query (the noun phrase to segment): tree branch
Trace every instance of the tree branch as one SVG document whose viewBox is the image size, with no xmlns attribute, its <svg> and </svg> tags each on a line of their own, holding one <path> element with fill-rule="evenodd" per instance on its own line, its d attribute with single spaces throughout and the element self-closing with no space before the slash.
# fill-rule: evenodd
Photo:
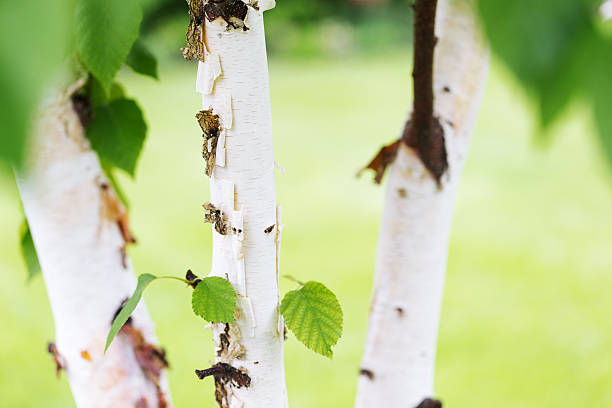
<svg viewBox="0 0 612 408">
<path fill-rule="evenodd" d="M 432 173 L 439 185 L 441 177 L 448 168 L 447 157 L 443 131 L 438 119 L 434 117 L 433 75 L 434 51 L 437 40 L 435 33 L 435 27 L 437 0 L 415 0 L 413 7 L 415 13 L 414 26 L 414 40 L 413 85 L 414 102 L 411 120 L 407 123 L 402 138 L 403 142 L 415 149 L 426 168 Z"/>
</svg>

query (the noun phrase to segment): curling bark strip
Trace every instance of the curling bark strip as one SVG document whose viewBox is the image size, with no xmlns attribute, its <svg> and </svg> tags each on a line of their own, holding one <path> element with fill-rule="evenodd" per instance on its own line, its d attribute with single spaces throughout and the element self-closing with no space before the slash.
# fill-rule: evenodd
<svg viewBox="0 0 612 408">
<path fill-rule="evenodd" d="M 145 401 L 148 407 L 165 407 L 168 400 L 165 373 L 152 373 L 147 365 L 146 346 L 156 343 L 153 325 L 144 306 L 138 307 L 133 315 L 129 333 L 120 333 L 115 342 L 104 355 L 105 339 L 114 316 L 124 299 L 130 296 L 136 284 L 131 265 L 124 252 L 125 240 L 120 227 L 117 199 L 103 173 L 97 156 L 91 149 L 71 101 L 71 91 L 67 91 L 45 107 L 35 129 L 26 171 L 18 176 L 19 189 L 40 262 L 55 323 L 55 350 L 61 359 L 77 406 L 81 408 L 102 407 L 128 407 L 141 406 Z"/>
<path fill-rule="evenodd" d="M 438 117 L 443 128 L 448 158 L 448 170 L 439 186 L 433 174 L 427 169 L 415 150 L 404 143 L 399 143 L 397 155 L 390 168 L 378 248 L 372 306 L 356 401 L 357 408 L 392 407 L 415 407 L 433 394 L 436 347 L 451 222 L 456 190 L 469 145 L 470 139 L 488 70 L 488 53 L 470 2 L 465 0 L 440 0 L 436 22 L 436 33 L 439 39 L 435 48 L 434 71 L 434 116 Z"/>
<path fill-rule="evenodd" d="M 277 261 L 280 242 L 280 223 L 276 201 L 274 177 L 274 161 L 267 61 L 263 20 L 263 11 L 273 7 L 272 1 L 259 1 L 257 7 L 249 5 L 243 28 L 235 19 L 236 27 L 231 27 L 224 18 L 204 18 L 205 57 L 199 64 L 196 90 L 203 94 L 203 111 L 211 110 L 219 117 L 220 129 L 215 148 L 214 166 L 210 175 L 211 202 L 205 206 L 221 211 L 222 228 L 213 227 L 213 255 L 211 275 L 223 277 L 230 281 L 238 294 L 238 308 L 236 324 L 231 326 L 223 324 L 214 325 L 214 335 L 217 345 L 216 364 L 229 364 L 251 379 L 244 386 L 215 375 L 217 403 L 222 407 L 260 407 L 283 408 L 288 406 L 283 365 L 283 322 L 279 312 L 279 295 Z"/>
</svg>

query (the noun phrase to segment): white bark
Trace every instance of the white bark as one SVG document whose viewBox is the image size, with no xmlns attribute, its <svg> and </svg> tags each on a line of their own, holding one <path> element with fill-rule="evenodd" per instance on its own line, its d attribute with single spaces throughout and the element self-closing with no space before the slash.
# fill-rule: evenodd
<svg viewBox="0 0 612 408">
<path fill-rule="evenodd" d="M 227 401 L 220 402 L 221 406 L 283 408 L 288 406 L 283 365 L 283 322 L 279 312 L 278 257 L 280 242 L 280 222 L 275 193 L 273 143 L 269 93 L 268 72 L 262 11 L 274 6 L 273 1 L 260 2 L 260 12 L 249 7 L 246 21 L 249 31 L 226 29 L 226 24 L 220 19 L 205 24 L 205 37 L 209 53 L 199 67 L 196 89 L 203 94 L 203 106 L 220 116 L 222 132 L 217 145 L 216 164 L 210 180 L 211 202 L 223 212 L 232 231 L 229 235 L 221 235 L 213 229 L 213 262 L 211 275 L 225 277 L 232 283 L 239 295 L 239 316 L 235 327 L 230 330 L 232 346 L 220 351 L 216 361 L 228 363 L 246 372 L 252 379 L 249 387 L 226 387 L 221 392 L 227 395 Z M 225 325 L 218 325 L 215 329 L 215 338 L 219 347 L 219 336 Z"/>
<path fill-rule="evenodd" d="M 443 188 L 438 189 L 435 181 L 412 149 L 402 143 L 389 172 L 376 266 L 375 284 L 366 345 L 361 367 L 367 371 L 359 378 L 356 408 L 391 407 L 416 407 L 424 398 L 434 396 L 434 374 L 436 347 L 450 229 L 456 189 L 467 153 L 471 134 L 488 69 L 488 55 L 477 23 L 469 4 L 462 0 L 454 1 L 440 0 L 436 22 L 436 31 L 439 41 L 435 49 L 434 74 L 435 111 L 443 125 L 448 155 L 449 171 L 443 178 Z"/>
<path fill-rule="evenodd" d="M 102 407 L 106 408 L 146 406 L 151 408 L 160 406 L 156 387 L 143 371 L 136 359 L 132 345 L 125 335 L 120 333 L 104 356 L 105 341 L 114 315 L 124 299 L 131 295 L 135 287 L 135 279 L 129 260 L 124 261 L 121 251 L 124 241 L 117 222 L 111 187 L 105 193 L 101 187 L 106 181 L 97 156 L 91 149 L 67 92 L 46 106 L 37 124 L 31 148 L 28 171 L 18 176 L 18 183 L 24 207 L 40 262 L 55 323 L 56 343 L 77 406 L 83 408 Z M 133 327 L 141 331 L 147 342 L 155 343 L 154 328 L 144 306 L 140 306 L 133 315 Z M 165 378 L 161 378 L 162 388 L 165 392 Z"/>
</svg>

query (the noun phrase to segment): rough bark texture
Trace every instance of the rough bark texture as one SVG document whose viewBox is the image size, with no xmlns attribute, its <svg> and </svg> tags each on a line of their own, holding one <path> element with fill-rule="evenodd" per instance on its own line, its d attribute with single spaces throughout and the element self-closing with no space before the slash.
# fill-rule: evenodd
<svg viewBox="0 0 612 408">
<path fill-rule="evenodd" d="M 211 109 L 220 118 L 220 126 L 212 170 L 210 175 L 211 201 L 208 207 L 217 209 L 224 225 L 224 235 L 216 227 L 213 231 L 213 262 L 211 275 L 227 278 L 239 294 L 236 326 L 214 325 L 214 334 L 217 345 L 216 363 L 234 366 L 237 378 L 250 378 L 249 383 L 223 379 L 221 375 L 215 376 L 217 402 L 222 407 L 284 408 L 288 405 L 285 385 L 283 359 L 283 321 L 279 312 L 278 257 L 280 245 L 280 222 L 275 193 L 273 147 L 267 63 L 262 12 L 275 4 L 269 1 L 259 1 L 257 7 L 248 6 L 246 19 L 240 21 L 226 13 L 218 18 L 205 18 L 206 55 L 199 65 L 196 89 L 203 94 L 203 110 Z M 204 150 L 212 149 L 212 145 L 204 145 Z"/>
<path fill-rule="evenodd" d="M 84 135 L 83 128 L 70 99 L 69 91 L 45 107 L 38 121 L 30 152 L 28 170 L 17 177 L 24 207 L 40 262 L 54 318 L 56 335 L 55 344 L 49 347 L 67 375 L 77 406 L 85 408 L 100 407 L 166 407 L 167 399 L 165 374 L 158 372 L 164 355 L 152 344 L 156 343 L 153 325 L 144 306 L 139 306 L 132 317 L 129 331 L 120 333 L 104 356 L 105 341 L 114 315 L 124 300 L 132 294 L 136 282 L 129 259 L 125 258 L 125 240 L 121 225 L 125 219 L 122 208 L 103 173 L 97 156 L 91 149 Z"/>
<path fill-rule="evenodd" d="M 357 408 L 390 407 L 415 407 L 426 398 L 434 394 L 433 386 L 436 346 L 449 236 L 455 194 L 465 158 L 488 68 L 488 55 L 470 4 L 463 0 L 441 0 L 438 9 L 436 32 L 439 40 L 435 48 L 434 77 L 435 114 L 443 127 L 449 166 L 440 186 L 413 148 L 400 143 L 395 160 L 391 166 L 387 188 L 377 257 L 375 283 L 366 344 L 361 368 L 356 403 Z"/>
</svg>

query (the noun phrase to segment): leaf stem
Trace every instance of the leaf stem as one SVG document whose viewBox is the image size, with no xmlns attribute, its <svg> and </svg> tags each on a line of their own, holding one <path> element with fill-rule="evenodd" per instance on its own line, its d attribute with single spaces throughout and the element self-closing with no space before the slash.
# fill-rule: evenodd
<svg viewBox="0 0 612 408">
<path fill-rule="evenodd" d="M 285 274 L 286 275 L 282 275 L 282 277 L 295 282 L 302 286 L 306 285 L 305 284 L 305 283 L 297 279 L 291 275 Z"/>
<path fill-rule="evenodd" d="M 159 279 L 168 279 L 177 280 L 187 284 L 187 285 L 191 285 L 189 284 L 193 283 L 185 279 L 177 277 L 171 276 L 160 276 L 156 278 Z"/>
</svg>

